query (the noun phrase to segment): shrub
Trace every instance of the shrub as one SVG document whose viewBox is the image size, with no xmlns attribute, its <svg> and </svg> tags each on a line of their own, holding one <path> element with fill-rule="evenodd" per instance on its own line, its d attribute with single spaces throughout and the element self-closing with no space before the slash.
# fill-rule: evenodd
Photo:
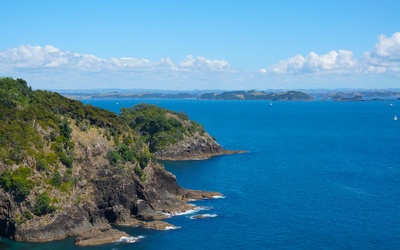
<svg viewBox="0 0 400 250">
<path fill-rule="evenodd" d="M 64 153 L 59 153 L 60 161 L 68 168 L 72 168 L 73 162 L 73 161 L 72 157 L 68 156 Z"/>
<path fill-rule="evenodd" d="M 110 165 L 115 166 L 121 161 L 121 157 L 118 153 L 118 151 L 112 150 L 108 152 L 106 156 L 106 159 L 109 161 Z"/>
<path fill-rule="evenodd" d="M 59 125 L 60 129 L 60 134 L 66 138 L 68 141 L 71 137 L 71 134 L 72 130 L 67 120 L 62 120 L 64 121 L 61 121 Z"/>
<path fill-rule="evenodd" d="M 136 166 L 135 165 L 134 171 L 135 173 L 143 183 L 144 182 L 146 181 L 146 175 L 144 171 L 144 169 L 143 171 L 140 167 Z"/>
<path fill-rule="evenodd" d="M 62 178 L 61 174 L 57 171 L 56 171 L 53 176 L 51 180 L 51 184 L 56 187 L 59 188 L 61 186 L 62 182 Z"/>
<path fill-rule="evenodd" d="M 1 176 L 0 177 L 0 186 L 5 190 L 14 194 L 16 198 L 21 199 L 25 199 L 30 193 L 30 192 L 33 188 L 34 184 L 32 180 L 28 179 L 27 179 L 31 174 L 31 169 L 27 167 L 21 167 L 13 171 L 7 170 L 3 172 Z"/>
<path fill-rule="evenodd" d="M 141 169 L 145 168 L 153 157 L 153 155 L 149 152 L 143 152 L 138 155 L 137 160 L 139 161 L 139 165 Z"/>
<path fill-rule="evenodd" d="M 46 171 L 48 170 L 48 166 L 45 160 L 44 160 L 40 158 L 36 159 L 36 170 L 39 171 Z"/>
<path fill-rule="evenodd" d="M 124 162 L 132 162 L 132 164 L 135 160 L 135 152 L 129 148 L 126 144 L 122 143 L 119 145 L 118 152 L 119 154 L 122 158 Z"/>
<path fill-rule="evenodd" d="M 48 194 L 44 192 L 37 197 L 34 206 L 34 213 L 36 216 L 40 216 L 54 212 L 56 210 L 54 206 L 50 205 L 50 198 Z"/>
<path fill-rule="evenodd" d="M 63 182 L 60 187 L 60 190 L 63 192 L 70 194 L 70 190 L 71 192 L 73 188 L 73 182 L 71 181 L 66 181 L 68 182 Z"/>
</svg>

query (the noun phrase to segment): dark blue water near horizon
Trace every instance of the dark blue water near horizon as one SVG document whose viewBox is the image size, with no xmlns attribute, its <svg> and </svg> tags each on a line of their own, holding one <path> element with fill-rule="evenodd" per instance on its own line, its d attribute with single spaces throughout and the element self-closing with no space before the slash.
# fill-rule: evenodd
<svg viewBox="0 0 400 250">
<path fill-rule="evenodd" d="M 83 102 L 118 112 L 121 107 L 129 107 L 143 101 L 177 111 L 184 111 L 193 119 L 204 125 L 205 129 L 225 148 L 248 150 L 246 154 L 221 156 L 201 161 L 163 162 L 166 169 L 176 175 L 179 184 L 186 188 L 222 192 L 225 198 L 193 202 L 208 209 L 196 213 L 207 214 L 214 217 L 200 219 L 189 219 L 192 214 L 173 217 L 167 221 L 181 228 L 162 232 L 137 228 L 121 228 L 133 236 L 145 236 L 137 242 L 130 244 L 122 243 L 91 247 L 85 249 L 320 249 L 400 249 L 400 143 L 400 122 L 393 119 L 394 115 L 400 115 L 400 102 L 282 102 L 245 101 L 153 100 L 83 100 Z M 31 244 L 17 243 L 2 239 L 0 243 L 0 249 L 81 249 L 73 245 L 73 239 L 43 244 Z"/>
</svg>

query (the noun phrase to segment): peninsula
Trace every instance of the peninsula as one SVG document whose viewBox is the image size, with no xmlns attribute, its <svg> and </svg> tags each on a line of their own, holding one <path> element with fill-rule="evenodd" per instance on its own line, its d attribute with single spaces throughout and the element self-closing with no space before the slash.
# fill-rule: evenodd
<svg viewBox="0 0 400 250">
<path fill-rule="evenodd" d="M 186 114 L 172 112 L 153 106 L 143 104 L 129 109 L 123 109 L 120 116 L 114 113 L 64 97 L 57 93 L 39 90 L 33 91 L 24 79 L 1 78 L 0 84 L 0 235 L 17 241 L 34 242 L 45 242 L 73 236 L 77 237 L 76 244 L 81 246 L 108 243 L 129 235 L 113 228 L 112 225 L 141 226 L 163 230 L 171 225 L 162 221 L 167 215 L 193 209 L 188 200 L 212 198 L 222 194 L 215 192 L 189 190 L 181 188 L 172 174 L 166 171 L 156 159 L 200 159 L 218 155 L 240 152 L 223 149 L 197 122 L 190 121 Z"/>
</svg>

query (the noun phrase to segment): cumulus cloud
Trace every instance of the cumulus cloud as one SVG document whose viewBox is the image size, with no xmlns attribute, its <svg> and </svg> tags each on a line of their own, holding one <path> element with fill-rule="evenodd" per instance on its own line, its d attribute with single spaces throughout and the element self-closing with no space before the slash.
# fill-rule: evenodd
<svg viewBox="0 0 400 250">
<path fill-rule="evenodd" d="M 356 67 L 358 63 L 356 59 L 353 58 L 353 52 L 344 50 L 340 50 L 336 51 L 335 50 L 323 55 L 319 55 L 314 52 L 311 52 L 305 57 L 299 54 L 293 57 L 286 60 L 283 60 L 276 64 L 268 68 L 270 69 L 263 72 L 265 73 L 270 72 L 278 74 L 292 73 L 290 74 L 299 73 L 305 73 L 328 72 L 347 72 L 352 69 Z"/>
<path fill-rule="evenodd" d="M 360 59 L 355 58 L 352 51 L 344 50 L 333 50 L 326 54 L 319 55 L 314 52 L 311 52 L 305 57 L 299 54 L 286 60 L 283 60 L 267 68 L 262 68 L 259 72 L 263 74 L 288 75 L 311 75 L 332 74 L 336 75 L 357 74 L 369 74 L 400 73 L 400 32 L 396 32 L 390 38 L 383 35 L 378 36 L 378 41 L 373 49 L 364 53 Z"/>
<path fill-rule="evenodd" d="M 0 52 L 0 66 L 8 68 L 70 68 L 88 70 L 100 69 L 108 66 L 109 62 L 105 60 L 89 54 L 82 54 L 63 51 L 53 46 L 49 45 L 43 47 L 39 46 L 25 45 L 10 49 Z"/>
<path fill-rule="evenodd" d="M 170 58 L 162 58 L 158 61 L 153 61 L 141 58 L 125 57 L 118 58 L 114 57 L 107 59 L 102 58 L 89 54 L 83 54 L 61 50 L 53 46 L 38 46 L 24 45 L 16 48 L 0 51 L 0 75 L 14 75 L 31 79 L 34 77 L 39 80 L 44 79 L 50 84 L 54 84 L 54 78 L 71 79 L 82 79 L 73 81 L 84 81 L 87 83 L 96 81 L 97 85 L 101 82 L 105 84 L 117 81 L 126 84 L 152 84 L 158 88 L 162 88 L 165 84 L 169 84 L 179 82 L 203 82 L 234 82 L 242 72 L 234 68 L 226 60 L 210 59 L 200 56 L 196 56 L 189 55 L 180 62 L 175 62 Z"/>
<path fill-rule="evenodd" d="M 169 58 L 163 58 L 158 61 L 152 61 L 145 59 L 141 59 L 129 57 L 103 59 L 94 55 L 74 53 L 74 52 L 63 51 L 53 46 L 48 45 L 43 47 L 39 46 L 25 45 L 10 49 L 0 52 L 0 63 L 1 67 L 14 68 L 58 68 L 79 70 L 86 71 L 115 70 L 134 70 L 136 69 L 152 71 L 169 69 L 173 71 L 222 71 L 233 70 L 227 61 L 221 60 L 214 60 L 199 56 L 194 58 L 192 55 L 187 56 L 183 61 L 178 64 L 174 62 Z"/>
<path fill-rule="evenodd" d="M 400 32 L 396 32 L 391 37 L 387 37 L 381 34 L 378 38 L 378 42 L 375 46 L 373 50 L 365 52 L 362 57 L 362 61 L 365 65 L 364 73 L 378 73 L 393 72 L 397 73 L 400 72 Z"/>
<path fill-rule="evenodd" d="M 230 68 L 229 64 L 227 61 L 223 60 L 211 60 L 200 56 L 196 57 L 196 58 L 191 55 L 188 55 L 180 64 L 181 68 L 200 70 L 208 70 L 215 71 L 226 70 Z"/>
</svg>

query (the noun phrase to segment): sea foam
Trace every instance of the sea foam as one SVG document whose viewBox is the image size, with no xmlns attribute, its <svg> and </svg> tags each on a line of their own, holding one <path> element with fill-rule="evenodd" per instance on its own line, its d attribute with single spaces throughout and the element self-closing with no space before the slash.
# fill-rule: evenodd
<svg viewBox="0 0 400 250">
<path fill-rule="evenodd" d="M 227 197 L 224 196 L 213 196 L 214 199 L 223 199 Z"/>
<path fill-rule="evenodd" d="M 191 214 L 204 210 L 210 210 L 211 208 L 212 207 L 196 206 L 192 209 L 190 209 L 185 211 L 179 212 L 177 212 L 163 213 L 169 216 L 178 216 Z M 192 205 L 191 203 L 190 205 Z"/>
<path fill-rule="evenodd" d="M 198 214 L 196 215 L 191 216 L 188 218 L 192 219 L 196 219 L 209 218 L 213 218 L 219 216 L 216 214 Z"/>
<path fill-rule="evenodd" d="M 173 230 L 181 228 L 182 227 L 176 226 L 168 226 L 164 229 L 167 230 Z"/>
</svg>

